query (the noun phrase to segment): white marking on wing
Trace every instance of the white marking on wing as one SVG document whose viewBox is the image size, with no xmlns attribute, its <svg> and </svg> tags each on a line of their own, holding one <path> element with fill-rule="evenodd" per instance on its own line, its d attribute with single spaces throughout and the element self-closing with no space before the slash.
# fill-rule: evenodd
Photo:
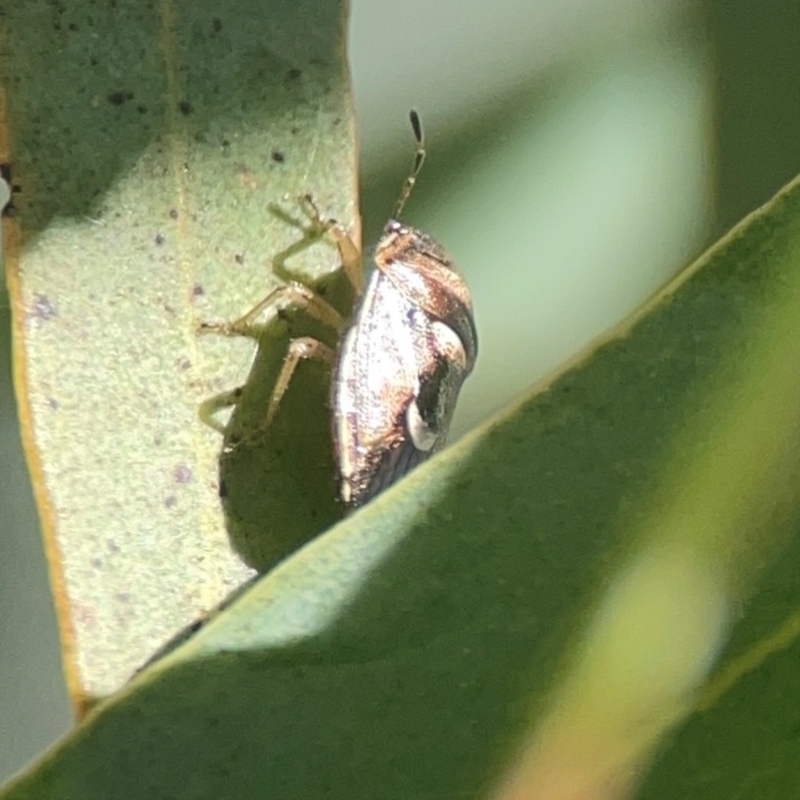
<svg viewBox="0 0 800 800">
<path fill-rule="evenodd" d="M 406 421 L 409 434 L 415 447 L 421 451 L 430 451 L 437 442 L 438 433 L 432 430 L 424 420 L 421 415 L 416 401 L 412 401 L 409 405 L 406 412 Z"/>
</svg>

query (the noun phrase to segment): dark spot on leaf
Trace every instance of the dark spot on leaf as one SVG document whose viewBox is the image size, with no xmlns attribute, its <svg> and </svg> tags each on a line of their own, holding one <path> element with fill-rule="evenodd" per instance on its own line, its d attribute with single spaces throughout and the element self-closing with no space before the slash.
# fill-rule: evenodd
<svg viewBox="0 0 800 800">
<path fill-rule="evenodd" d="M 114 540 L 107 540 L 106 544 L 109 552 L 114 553 L 119 553 L 121 550 Z"/>
<path fill-rule="evenodd" d="M 173 471 L 173 478 L 176 483 L 181 484 L 186 484 L 192 481 L 192 471 L 187 465 L 177 465 Z"/>
<path fill-rule="evenodd" d="M 164 244 L 165 240 L 165 239 L 162 234 L 158 233 L 155 237 L 154 240 L 155 244 L 159 246 Z"/>
<path fill-rule="evenodd" d="M 219 33 L 223 28 L 223 24 L 221 19 L 217 17 L 212 19 L 212 29 L 215 33 Z"/>
<path fill-rule="evenodd" d="M 272 151 L 271 156 L 273 162 L 278 163 L 285 163 L 285 154 L 281 151 L 276 149 Z"/>
<path fill-rule="evenodd" d="M 177 209 L 171 209 L 169 212 L 169 217 L 173 220 L 177 220 L 179 215 Z"/>
<path fill-rule="evenodd" d="M 218 493 L 220 498 L 225 498 L 228 494 L 228 490 L 226 482 L 223 480 L 221 480 L 219 486 L 219 491 Z"/>
<path fill-rule="evenodd" d="M 291 134 L 294 135 L 298 134 L 299 132 L 299 128 L 296 126 L 292 126 L 290 130 Z"/>
<path fill-rule="evenodd" d="M 57 310 L 55 306 L 46 295 L 40 293 L 35 295 L 30 314 L 33 317 L 40 320 L 48 320 L 57 316 Z"/>
<path fill-rule="evenodd" d="M 90 58 L 90 65 L 93 66 L 97 66 L 99 62 L 97 58 L 93 56 L 91 57 Z"/>
<path fill-rule="evenodd" d="M 230 142 L 227 138 L 223 138 L 221 144 L 222 148 L 226 148 L 230 146 Z"/>
<path fill-rule="evenodd" d="M 243 391 L 243 387 L 236 387 L 233 391 L 233 395 L 235 399 L 237 399 L 241 397 Z"/>
<path fill-rule="evenodd" d="M 340 125 L 342 121 L 341 117 L 338 117 L 337 115 L 337 117 L 333 119 L 333 125 L 336 126 Z"/>
<path fill-rule="evenodd" d="M 185 116 L 187 116 L 193 112 L 193 107 L 189 102 L 185 100 L 181 100 L 178 104 L 179 111 Z"/>
<path fill-rule="evenodd" d="M 235 262 L 240 265 L 244 263 L 244 254 L 235 254 L 234 257 Z"/>
<path fill-rule="evenodd" d="M 60 404 L 58 400 L 51 397 L 47 399 L 48 406 L 53 410 L 56 411 L 60 409 Z"/>
<path fill-rule="evenodd" d="M 192 291 L 193 296 L 195 297 L 204 296 L 204 290 L 203 286 L 199 284 L 194 284 Z"/>
<path fill-rule="evenodd" d="M 183 372 L 188 371 L 191 367 L 191 361 L 187 358 L 181 358 L 177 363 L 178 370 Z"/>
<path fill-rule="evenodd" d="M 76 31 L 79 29 L 78 28 L 77 24 L 73 22 L 68 25 L 68 29 L 71 31 Z"/>
<path fill-rule="evenodd" d="M 291 68 L 286 72 L 286 77 L 291 80 L 296 80 L 302 76 L 302 71 L 297 68 Z"/>
<path fill-rule="evenodd" d="M 102 559 L 98 558 L 92 558 L 90 564 L 96 569 L 100 569 L 103 567 L 103 563 Z"/>
<path fill-rule="evenodd" d="M 119 602 L 126 603 L 130 602 L 131 598 L 129 593 L 121 592 L 116 594 L 116 598 Z"/>
<path fill-rule="evenodd" d="M 148 110 L 146 105 L 142 104 L 138 104 L 135 109 L 141 114 L 145 114 Z"/>
<path fill-rule="evenodd" d="M 110 104 L 117 106 L 121 106 L 127 101 L 133 99 L 133 93 L 127 90 L 118 90 L 108 93 L 107 99 Z"/>
<path fill-rule="evenodd" d="M 170 495 L 165 499 L 164 504 L 166 508 L 174 508 L 177 504 L 177 499 L 175 495 Z"/>
</svg>

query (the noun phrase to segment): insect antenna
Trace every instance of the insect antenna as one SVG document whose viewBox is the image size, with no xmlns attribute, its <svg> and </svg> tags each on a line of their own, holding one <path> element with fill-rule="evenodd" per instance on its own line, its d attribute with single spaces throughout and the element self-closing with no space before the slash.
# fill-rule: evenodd
<svg viewBox="0 0 800 800">
<path fill-rule="evenodd" d="M 426 153 L 423 132 L 420 118 L 418 114 L 415 110 L 411 110 L 409 116 L 412 129 L 416 142 L 416 148 L 412 170 L 404 182 L 400 194 L 392 212 L 392 220 L 398 220 L 405 204 L 413 188 L 424 161 Z"/>
</svg>

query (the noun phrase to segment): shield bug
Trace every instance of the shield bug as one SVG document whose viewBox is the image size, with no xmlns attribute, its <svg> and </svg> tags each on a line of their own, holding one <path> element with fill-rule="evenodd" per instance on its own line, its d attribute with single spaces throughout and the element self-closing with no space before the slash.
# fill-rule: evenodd
<svg viewBox="0 0 800 800">
<path fill-rule="evenodd" d="M 478 347 L 469 290 L 444 249 L 428 235 L 399 221 L 426 156 L 419 115 L 412 111 L 410 118 L 417 145 L 413 167 L 368 264 L 372 271 L 364 287 L 361 250 L 338 221 L 323 219 L 310 195 L 300 201 L 313 229 L 331 236 L 338 248 L 344 272 L 357 298 L 349 320 L 307 286 L 292 282 L 280 287 L 240 320 L 232 324 L 210 327 L 223 333 L 249 335 L 255 319 L 289 306 L 303 310 L 308 316 L 340 333 L 335 348 L 312 336 L 293 337 L 263 414 L 263 430 L 275 423 L 284 396 L 301 360 L 320 359 L 332 367 L 330 405 L 333 452 L 341 502 L 349 509 L 361 506 L 443 446 L 461 386 L 473 368 Z M 225 404 L 235 404 L 239 398 L 228 394 Z"/>
<path fill-rule="evenodd" d="M 334 366 L 331 395 L 332 427 L 342 500 L 350 507 L 362 505 L 443 446 L 461 386 L 473 368 L 477 352 L 477 339 L 469 290 L 444 249 L 429 236 L 398 221 L 424 160 L 425 152 L 420 120 L 414 111 L 410 117 L 417 144 L 414 165 L 373 254 L 372 273 L 339 346 Z"/>
</svg>

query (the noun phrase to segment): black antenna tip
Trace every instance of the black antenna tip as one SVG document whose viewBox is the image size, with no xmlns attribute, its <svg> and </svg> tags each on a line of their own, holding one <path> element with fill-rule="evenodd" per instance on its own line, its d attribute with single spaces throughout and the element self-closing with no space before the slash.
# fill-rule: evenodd
<svg viewBox="0 0 800 800">
<path fill-rule="evenodd" d="M 410 121 L 414 135 L 417 141 L 421 142 L 423 137 L 422 132 L 421 120 L 416 110 L 412 109 L 409 114 Z"/>
</svg>

